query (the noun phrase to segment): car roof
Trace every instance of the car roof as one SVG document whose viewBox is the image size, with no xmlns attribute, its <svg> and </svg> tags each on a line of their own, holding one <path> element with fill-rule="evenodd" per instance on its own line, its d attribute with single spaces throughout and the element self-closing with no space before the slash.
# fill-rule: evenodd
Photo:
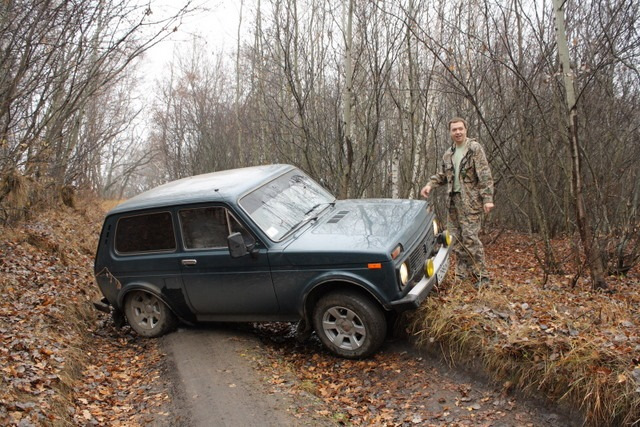
<svg viewBox="0 0 640 427">
<path fill-rule="evenodd" d="M 273 164 L 220 171 L 193 176 L 169 182 L 139 194 L 125 201 L 109 211 L 108 215 L 152 208 L 215 201 L 231 201 L 253 189 L 296 167 L 284 164 Z"/>
</svg>

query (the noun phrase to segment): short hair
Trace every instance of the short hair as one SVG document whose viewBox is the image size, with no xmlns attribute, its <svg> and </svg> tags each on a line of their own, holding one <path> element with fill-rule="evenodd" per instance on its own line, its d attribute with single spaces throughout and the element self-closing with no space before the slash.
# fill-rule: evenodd
<svg viewBox="0 0 640 427">
<path fill-rule="evenodd" d="M 465 129 L 468 129 L 468 126 L 466 120 L 460 117 L 455 117 L 450 120 L 449 119 L 448 127 L 450 131 L 451 125 L 452 123 L 461 122 L 464 124 Z"/>
</svg>

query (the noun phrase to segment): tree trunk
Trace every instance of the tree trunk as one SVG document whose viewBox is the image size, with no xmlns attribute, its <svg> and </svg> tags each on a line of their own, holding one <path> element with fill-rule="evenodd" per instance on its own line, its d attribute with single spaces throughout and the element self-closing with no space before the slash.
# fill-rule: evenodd
<svg viewBox="0 0 640 427">
<path fill-rule="evenodd" d="M 601 254 L 591 228 L 590 219 L 586 209 L 582 187 L 580 153 L 578 135 L 578 119 L 576 98 L 574 88 L 574 74 L 571 68 L 566 32 L 564 22 L 563 4 L 562 0 L 553 0 L 555 15 L 555 24 L 559 56 L 565 89 L 565 97 L 568 115 L 568 139 L 572 162 L 572 188 L 575 200 L 576 218 L 579 232 L 592 280 L 592 285 L 594 289 L 607 287 L 604 277 L 604 268 Z"/>
<path fill-rule="evenodd" d="M 242 16 L 244 0 L 240 0 L 239 18 L 237 30 L 236 71 L 236 80 L 235 103 L 234 108 L 236 125 L 237 139 L 236 143 L 237 143 L 240 160 L 240 164 L 244 165 L 246 161 L 244 148 L 242 138 L 242 123 L 240 115 L 241 81 L 240 75 L 241 75 L 241 46 L 242 32 L 241 34 L 242 26 Z"/>
<path fill-rule="evenodd" d="M 342 180 L 340 188 L 340 198 L 348 198 L 349 194 L 349 188 L 353 164 L 353 119 L 352 115 L 353 101 L 353 86 L 352 79 L 353 75 L 352 42 L 352 27 L 354 0 L 349 0 L 346 20 L 345 43 L 345 87 L 343 97 L 343 143 L 344 165 L 342 169 Z"/>
</svg>

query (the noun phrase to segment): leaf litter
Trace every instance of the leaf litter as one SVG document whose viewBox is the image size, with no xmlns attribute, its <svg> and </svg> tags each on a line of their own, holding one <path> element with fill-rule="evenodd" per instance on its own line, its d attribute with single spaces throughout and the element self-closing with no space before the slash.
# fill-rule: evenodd
<svg viewBox="0 0 640 427">
<path fill-rule="evenodd" d="M 89 203 L 79 210 L 64 207 L 39 213 L 36 218 L 14 227 L 1 227 L 0 256 L 0 394 L 0 424 L 5 425 L 144 425 L 153 420 L 162 419 L 162 411 L 157 411 L 169 398 L 167 387 L 161 381 L 162 357 L 155 343 L 131 335 L 127 329 L 116 330 L 109 319 L 94 310 L 90 302 L 98 296 L 93 276 L 93 257 L 103 211 L 95 204 Z"/>
</svg>

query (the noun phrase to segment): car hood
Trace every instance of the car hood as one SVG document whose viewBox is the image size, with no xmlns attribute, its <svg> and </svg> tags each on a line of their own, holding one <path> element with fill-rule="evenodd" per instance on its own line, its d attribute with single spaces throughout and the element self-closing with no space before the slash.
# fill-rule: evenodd
<svg viewBox="0 0 640 427">
<path fill-rule="evenodd" d="M 421 234 L 433 214 L 428 213 L 426 201 L 400 199 L 359 199 L 337 201 L 334 207 L 325 213 L 309 228 L 294 237 L 283 253 L 292 264 L 343 263 L 362 262 L 382 262 L 391 260 L 390 254 L 398 244 L 402 244 L 405 249 L 410 247 Z"/>
</svg>

